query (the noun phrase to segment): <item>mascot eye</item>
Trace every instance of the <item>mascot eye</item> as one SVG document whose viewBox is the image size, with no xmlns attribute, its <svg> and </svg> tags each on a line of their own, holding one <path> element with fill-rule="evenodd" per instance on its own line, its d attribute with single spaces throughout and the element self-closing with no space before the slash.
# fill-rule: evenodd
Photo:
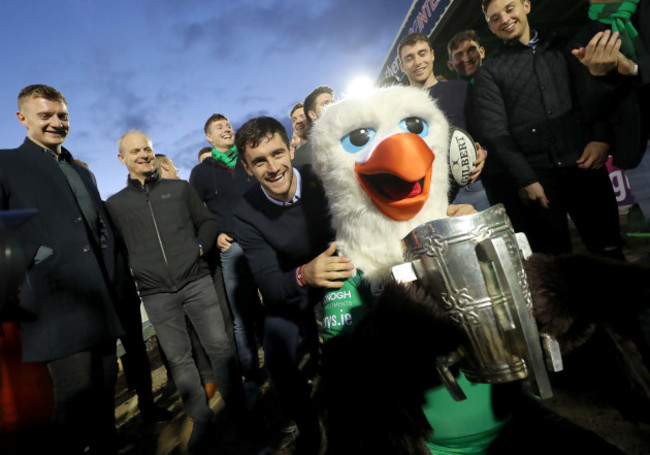
<svg viewBox="0 0 650 455">
<path fill-rule="evenodd" d="M 355 153 L 361 150 L 375 137 L 376 131 L 370 128 L 360 128 L 352 131 L 341 139 L 341 143 L 345 151 L 351 153 Z"/>
<path fill-rule="evenodd" d="M 420 137 L 424 137 L 428 135 L 428 126 L 426 122 L 422 119 L 417 117 L 408 117 L 403 120 L 399 123 L 399 127 L 406 131 L 419 135 Z"/>
</svg>

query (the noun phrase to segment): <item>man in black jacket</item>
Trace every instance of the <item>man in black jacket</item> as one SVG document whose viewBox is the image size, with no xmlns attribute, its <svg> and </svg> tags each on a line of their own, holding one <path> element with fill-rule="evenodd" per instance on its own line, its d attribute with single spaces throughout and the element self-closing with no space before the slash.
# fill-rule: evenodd
<svg viewBox="0 0 650 455">
<path fill-rule="evenodd" d="M 254 179 L 248 176 L 242 166 L 234 142 L 235 135 L 228 118 L 221 114 L 216 113 L 209 117 L 204 126 L 205 137 L 213 147 L 211 154 L 192 169 L 189 181 L 214 217 L 217 223 L 217 250 L 208 259 L 214 271 L 215 282 L 222 278 L 232 318 L 235 342 L 239 359 L 244 377 L 248 403 L 253 407 L 263 381 L 259 362 L 258 341 L 261 337 L 263 320 L 262 307 L 255 282 L 239 242 L 234 226 L 233 211 L 245 192 L 253 185 Z"/>
<path fill-rule="evenodd" d="M 493 168 L 502 169 L 499 185 L 509 182 L 502 193 L 511 198 L 493 202 L 504 202 L 508 211 L 523 212 L 526 222 L 524 229 L 534 251 L 549 253 L 571 252 L 567 213 L 571 216 L 587 248 L 592 252 L 621 258 L 618 211 L 614 193 L 605 166 L 609 146 L 604 141 L 604 131 L 585 125 L 577 104 L 567 61 L 570 56 L 564 43 L 555 34 L 533 31 L 528 22 L 529 0 L 484 0 L 482 5 L 490 30 L 505 42 L 499 53 L 485 62 L 479 71 L 472 87 L 472 130 L 489 152 L 484 180 L 489 195 Z"/>
<path fill-rule="evenodd" d="M 26 278 L 20 289 L 20 307 L 25 317 L 21 324 L 23 362 L 46 362 L 52 380 L 54 404 L 53 422 L 61 428 L 54 431 L 59 440 L 37 437 L 27 443 L 46 444 L 48 450 L 69 454 L 82 454 L 88 445 L 91 453 L 115 453 L 114 385 L 117 377 L 116 339 L 122 332 L 114 305 L 119 298 L 113 291 L 119 287 L 119 263 L 116 259 L 115 239 L 92 173 L 74 161 L 69 151 L 62 147 L 69 130 L 67 102 L 64 96 L 54 88 L 44 85 L 32 85 L 23 89 L 18 96 L 17 118 L 27 131 L 27 138 L 17 149 L 0 151 L 0 210 L 38 209 L 38 213 L 23 224 L 15 233 L 15 237 L 31 261 Z"/>
<path fill-rule="evenodd" d="M 613 164 L 625 170 L 636 200 L 636 204 L 629 209 L 628 228 L 632 231 L 650 231 L 650 191 L 647 184 L 647 159 L 641 164 L 650 138 L 650 44 L 650 0 L 628 0 L 623 2 L 607 0 L 591 0 L 588 14 L 591 20 L 578 35 L 575 41 L 582 46 L 572 50 L 573 55 L 590 70 L 582 84 L 582 94 L 592 115 L 601 118 L 613 126 Z"/>
<path fill-rule="evenodd" d="M 319 454 L 321 438 L 316 410 L 310 398 L 310 393 L 306 378 L 299 369 L 298 345 L 301 334 L 315 333 L 316 329 L 313 308 L 323 297 L 325 288 L 339 288 L 351 274 L 352 266 L 348 258 L 336 256 L 333 235 L 326 208 L 326 199 L 319 181 L 308 164 L 297 169 L 292 166 L 288 138 L 284 128 L 275 118 L 262 117 L 248 120 L 236 134 L 236 144 L 247 172 L 260 183 L 249 190 L 235 211 L 238 236 L 264 299 L 265 325 L 263 344 L 269 373 L 280 402 L 289 417 L 295 421 L 300 433 L 294 454 Z"/>
<path fill-rule="evenodd" d="M 107 200 L 107 207 L 126 244 L 130 266 L 141 296 L 143 304 L 154 327 L 159 342 L 168 359 L 171 373 L 187 414 L 195 424 L 187 447 L 193 454 L 204 449 L 213 415 L 206 398 L 197 368 L 192 358 L 191 344 L 185 321 L 185 314 L 189 317 L 212 364 L 219 389 L 228 409 L 237 418 L 241 417 L 245 406 L 240 372 L 236 359 L 235 349 L 227 334 L 223 315 L 207 264 L 201 256 L 216 242 L 216 223 L 191 186 L 186 181 L 162 179 L 154 166 L 154 154 L 151 140 L 142 132 L 130 131 L 118 140 L 119 160 L 129 168 L 128 186 Z"/>
</svg>

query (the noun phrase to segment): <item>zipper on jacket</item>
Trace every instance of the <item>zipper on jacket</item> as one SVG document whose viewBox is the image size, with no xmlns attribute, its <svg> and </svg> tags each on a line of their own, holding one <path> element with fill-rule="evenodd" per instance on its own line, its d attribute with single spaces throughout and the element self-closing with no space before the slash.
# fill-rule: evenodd
<svg viewBox="0 0 650 455">
<path fill-rule="evenodd" d="M 156 234 L 166 267 L 171 286 L 175 290 L 174 280 L 173 279 L 169 269 L 169 265 L 163 244 L 158 227 L 152 205 L 151 206 L 149 188 L 145 183 L 144 187 L 145 191 L 145 197 L 151 216 Z"/>
</svg>

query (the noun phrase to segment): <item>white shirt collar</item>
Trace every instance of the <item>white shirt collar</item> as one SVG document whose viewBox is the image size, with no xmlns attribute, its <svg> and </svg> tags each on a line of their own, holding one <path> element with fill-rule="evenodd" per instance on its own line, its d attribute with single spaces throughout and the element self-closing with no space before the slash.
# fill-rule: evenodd
<svg viewBox="0 0 650 455">
<path fill-rule="evenodd" d="M 296 203 L 300 200 L 301 196 L 301 177 L 299 173 L 296 168 L 293 168 L 294 177 L 296 178 L 296 191 L 294 196 L 292 200 L 287 202 L 279 201 L 271 197 L 265 190 L 262 185 L 261 188 L 265 195 L 268 200 L 273 203 L 277 205 L 285 207 L 290 206 Z"/>
</svg>

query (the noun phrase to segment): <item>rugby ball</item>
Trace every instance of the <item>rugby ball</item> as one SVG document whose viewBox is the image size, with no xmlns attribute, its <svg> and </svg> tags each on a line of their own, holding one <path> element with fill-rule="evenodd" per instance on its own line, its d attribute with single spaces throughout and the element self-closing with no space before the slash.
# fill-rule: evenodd
<svg viewBox="0 0 650 455">
<path fill-rule="evenodd" d="M 476 144 L 472 137 L 465 130 L 454 127 L 451 129 L 449 149 L 449 162 L 450 170 L 454 179 L 458 185 L 463 186 L 468 185 L 470 178 L 470 172 L 474 167 L 473 162 L 478 158 Z"/>
</svg>

